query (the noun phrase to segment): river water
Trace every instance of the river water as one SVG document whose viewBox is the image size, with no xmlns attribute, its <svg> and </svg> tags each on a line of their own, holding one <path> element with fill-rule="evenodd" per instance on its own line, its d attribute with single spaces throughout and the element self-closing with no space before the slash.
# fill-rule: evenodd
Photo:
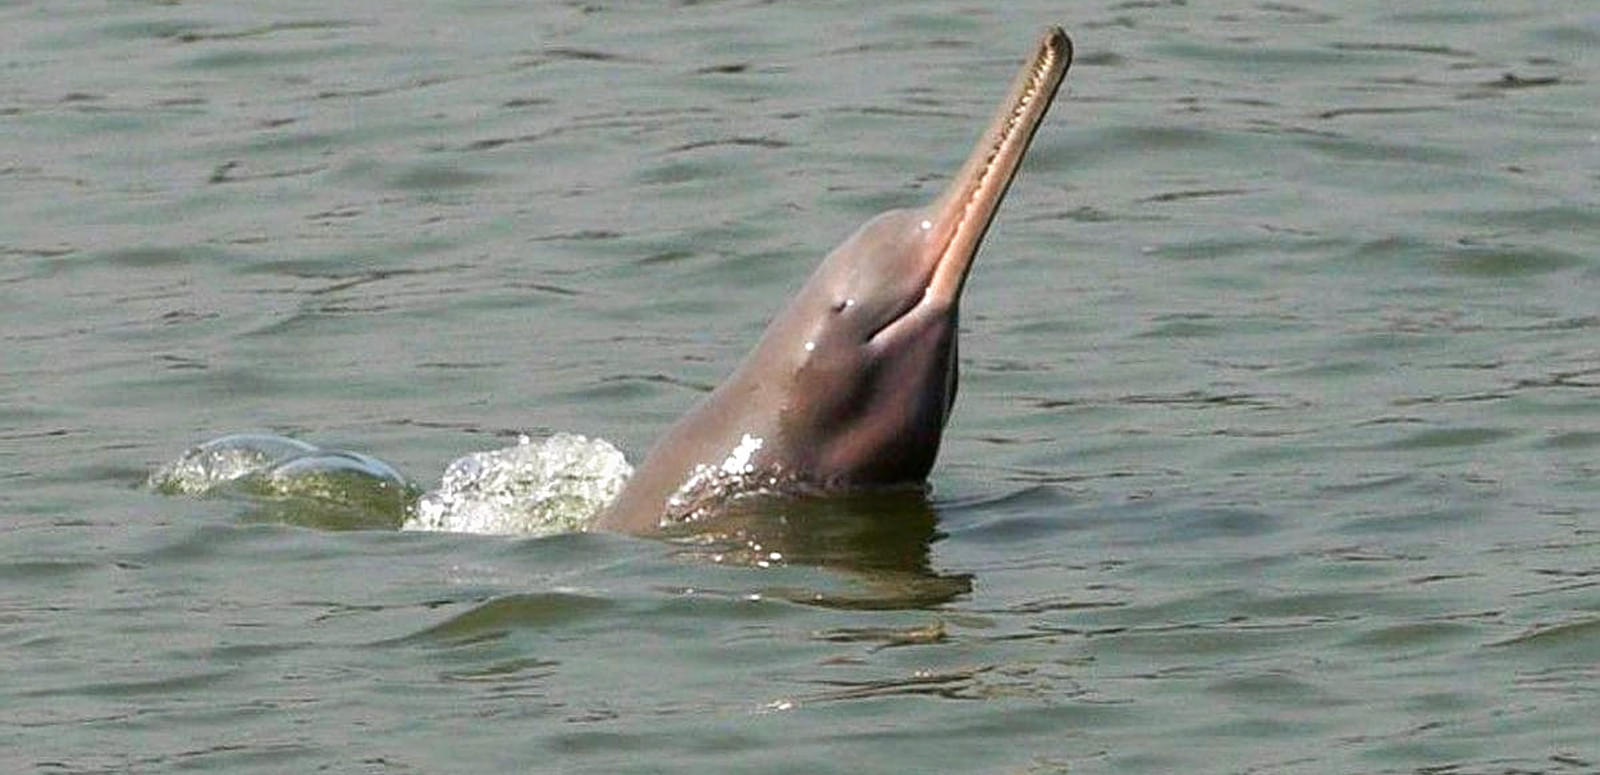
<svg viewBox="0 0 1600 775">
<path fill-rule="evenodd" d="M 1600 12 L 1581 3 L 1246 2 L 924 3 L 264 3 L 25 2 L 0 5 L 0 761 L 5 772 L 1402 772 L 1600 772 Z M 923 202 L 954 170 L 1040 30 L 1055 22 L 1075 37 L 1078 58 L 993 229 L 963 302 L 962 389 L 929 499 L 865 499 L 773 506 L 764 550 L 584 533 L 531 538 L 285 524 L 230 498 L 171 498 L 148 490 L 145 476 L 191 445 L 233 432 L 268 431 L 380 457 L 429 487 L 453 458 L 564 430 L 610 440 L 636 461 L 658 432 L 730 368 L 824 252 L 875 211 Z"/>
</svg>

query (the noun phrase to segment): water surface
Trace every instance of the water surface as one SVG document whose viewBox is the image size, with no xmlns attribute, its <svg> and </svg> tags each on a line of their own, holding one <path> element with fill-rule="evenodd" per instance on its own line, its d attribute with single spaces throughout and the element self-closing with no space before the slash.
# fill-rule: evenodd
<svg viewBox="0 0 1600 775">
<path fill-rule="evenodd" d="M 1600 715 L 1600 195 L 1600 14 L 1531 1 L 1407 11 L 1386 3 L 840 4 L 316 4 L 276 0 L 244 5 L 25 3 L 0 9 L 0 512 L 1 762 L 15 772 L 352 771 L 1592 772 L 1600 767 L 1592 720 Z M 455 457 L 560 430 L 611 439 L 637 459 L 663 427 L 725 373 L 826 250 L 878 209 L 922 203 L 954 170 L 1043 25 L 1065 25 L 1079 57 L 996 224 L 966 292 L 961 395 L 930 501 L 799 505 L 751 523 L 768 550 L 585 534 L 532 538 L 330 530 L 258 520 L 242 502 L 164 497 L 142 488 L 147 473 L 195 442 L 256 429 L 377 455 L 429 486 Z"/>
</svg>

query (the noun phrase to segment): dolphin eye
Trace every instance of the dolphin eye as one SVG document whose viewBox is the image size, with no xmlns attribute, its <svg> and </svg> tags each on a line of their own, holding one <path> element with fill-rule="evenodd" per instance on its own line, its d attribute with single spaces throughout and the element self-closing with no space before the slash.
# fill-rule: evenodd
<svg viewBox="0 0 1600 775">
<path fill-rule="evenodd" d="M 832 309 L 836 313 L 841 313 L 856 304 L 856 300 L 852 298 L 848 298 L 834 302 Z"/>
</svg>

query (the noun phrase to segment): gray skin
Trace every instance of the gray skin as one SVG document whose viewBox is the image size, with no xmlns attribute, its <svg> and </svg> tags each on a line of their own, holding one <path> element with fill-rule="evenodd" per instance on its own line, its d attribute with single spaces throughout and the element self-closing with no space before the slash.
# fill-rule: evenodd
<svg viewBox="0 0 1600 775">
<path fill-rule="evenodd" d="M 1071 61 L 1072 45 L 1062 30 L 1051 27 L 1022 68 L 993 122 L 945 193 L 929 207 L 880 214 L 831 252 L 731 376 L 665 432 L 614 503 L 593 523 L 596 529 L 641 533 L 714 514 L 718 504 L 748 492 L 825 493 L 923 484 L 933 464 L 956 394 L 958 301 L 981 241 Z"/>
</svg>

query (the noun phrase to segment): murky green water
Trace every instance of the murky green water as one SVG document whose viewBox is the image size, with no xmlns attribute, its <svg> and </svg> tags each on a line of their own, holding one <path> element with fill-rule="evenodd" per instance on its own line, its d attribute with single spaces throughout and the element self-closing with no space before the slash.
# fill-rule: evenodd
<svg viewBox="0 0 1600 775">
<path fill-rule="evenodd" d="M 767 5 L 273 3 L 21 3 L 0 7 L 0 686 L 0 763 L 13 772 L 471 772 L 1593 772 L 1600 766 L 1600 232 L 1600 12 L 1575 4 L 1512 2 L 1406 10 L 1381 2 Z M 730 367 L 825 250 L 877 209 L 920 202 L 952 171 L 1044 23 L 1073 33 L 1079 59 L 993 231 L 965 298 L 962 393 L 928 505 L 896 499 L 797 506 L 754 527 L 781 560 L 743 549 L 588 534 L 532 539 L 302 528 L 256 519 L 241 502 L 162 497 L 141 488 L 146 474 L 195 442 L 258 428 L 378 455 L 428 485 L 457 456 L 560 429 L 611 439 L 637 457 L 663 427 Z"/>
</svg>

